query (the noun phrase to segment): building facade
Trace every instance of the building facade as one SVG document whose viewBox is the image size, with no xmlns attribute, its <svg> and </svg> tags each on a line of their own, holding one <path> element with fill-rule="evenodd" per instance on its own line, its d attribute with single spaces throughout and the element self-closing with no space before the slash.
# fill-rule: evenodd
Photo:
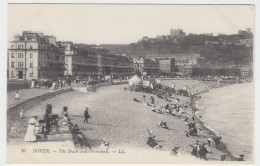
<svg viewBox="0 0 260 166">
<path fill-rule="evenodd" d="M 138 71 L 145 75 L 150 75 L 159 74 L 160 72 L 159 66 L 159 62 L 153 59 L 145 58 L 141 57 L 139 58 L 135 58 L 133 59 L 133 63 L 134 71 Z"/>
<path fill-rule="evenodd" d="M 56 37 L 52 37 L 51 41 L 50 43 L 50 38 L 44 36 L 43 32 L 37 32 L 25 31 L 20 35 L 15 35 L 12 41 L 9 42 L 8 55 L 8 78 L 11 79 L 32 80 L 33 79 L 39 80 L 40 79 L 57 77 L 63 74 L 64 68 L 64 61 L 63 50 L 55 46 Z"/>
<path fill-rule="evenodd" d="M 170 36 L 173 37 L 181 37 L 186 35 L 185 31 L 184 33 L 182 29 L 170 29 Z"/>
<path fill-rule="evenodd" d="M 159 62 L 159 67 L 162 72 L 167 73 L 171 73 L 175 71 L 175 59 L 173 58 L 169 58 L 171 59 L 160 59 Z"/>
<path fill-rule="evenodd" d="M 71 42 L 58 42 L 59 46 L 64 48 L 65 50 L 65 65 L 66 69 L 64 73 L 64 75 L 73 76 L 97 76 L 112 75 L 116 76 L 127 75 L 131 75 L 133 72 L 132 59 L 126 56 L 109 54 L 111 53 L 104 51 L 97 50 L 99 49 L 97 48 L 94 49 L 84 44 L 74 44 Z"/>
<path fill-rule="evenodd" d="M 8 79 L 32 80 L 55 79 L 58 77 L 67 76 L 101 76 L 107 75 L 120 76 L 127 76 L 132 75 L 134 71 L 133 66 L 133 59 L 127 56 L 111 54 L 108 50 L 97 47 L 84 44 L 75 44 L 69 41 L 56 41 L 56 36 L 48 36 L 40 32 L 23 31 L 22 35 L 15 35 L 13 40 L 9 42 L 8 55 L 8 66 L 7 73 Z"/>
</svg>

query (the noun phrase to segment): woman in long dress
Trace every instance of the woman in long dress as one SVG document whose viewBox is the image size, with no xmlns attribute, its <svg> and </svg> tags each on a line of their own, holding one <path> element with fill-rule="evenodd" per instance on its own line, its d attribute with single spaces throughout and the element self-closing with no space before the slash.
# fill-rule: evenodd
<svg viewBox="0 0 260 166">
<path fill-rule="evenodd" d="M 37 118 L 37 116 L 32 117 L 34 118 L 29 119 L 28 123 L 29 121 L 29 124 L 27 130 L 27 132 L 24 138 L 25 141 L 27 142 L 31 142 L 36 141 L 35 127 L 38 125 Z"/>
</svg>

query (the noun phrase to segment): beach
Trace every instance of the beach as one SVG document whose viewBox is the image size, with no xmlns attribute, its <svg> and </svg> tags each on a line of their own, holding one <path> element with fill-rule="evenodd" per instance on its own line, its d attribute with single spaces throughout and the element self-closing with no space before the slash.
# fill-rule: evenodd
<svg viewBox="0 0 260 166">
<path fill-rule="evenodd" d="M 150 96 L 154 96 L 156 108 L 163 107 L 165 103 L 165 99 L 158 98 L 157 95 L 138 92 L 123 89 L 129 85 L 113 85 L 98 88 L 96 92 L 86 92 L 74 91 L 59 95 L 40 103 L 36 106 L 25 111 L 25 117 L 15 124 L 15 132 L 9 132 L 8 145 L 20 145 L 25 146 L 23 138 L 25 134 L 29 118 L 36 115 L 42 118 L 45 110 L 45 105 L 49 103 L 53 104 L 53 114 L 57 114 L 61 116 L 62 106 L 68 106 L 69 110 L 69 117 L 74 124 L 77 123 L 79 127 L 84 134 L 94 150 L 99 148 L 101 140 L 104 138 L 110 143 L 112 149 L 123 149 L 131 153 L 131 155 L 135 155 L 134 150 L 142 149 L 148 152 L 146 153 L 157 151 L 159 155 L 169 155 L 173 147 L 180 146 L 179 152 L 180 156 L 188 156 L 197 162 L 202 162 L 202 160 L 198 160 L 190 155 L 192 148 L 190 145 L 194 145 L 198 139 L 202 143 L 206 143 L 209 135 L 208 129 L 203 128 L 203 124 L 199 123 L 201 119 L 196 119 L 197 127 L 202 129 L 203 134 L 199 133 L 199 136 L 194 136 L 188 137 L 185 135 L 188 128 L 184 121 L 177 117 L 172 116 L 168 114 L 159 114 L 152 111 L 152 107 L 132 100 L 135 98 L 141 101 L 143 96 L 146 95 L 146 101 L 149 101 Z M 176 83 L 178 87 L 188 85 L 192 93 L 197 93 L 207 91 L 213 87 L 217 83 L 211 83 L 194 80 L 162 80 L 165 82 L 172 82 Z M 148 136 L 147 129 L 152 130 L 155 135 L 158 142 L 164 148 L 160 149 L 153 149 L 146 144 Z M 208 160 L 219 161 L 221 156 L 227 152 L 222 151 L 208 145 L 207 148 L 210 152 L 207 156 Z M 191 96 L 173 95 L 170 100 L 178 104 L 183 104 L 191 101 Z M 86 106 L 89 108 L 89 113 L 91 117 L 88 124 L 84 123 L 83 119 L 84 110 Z M 189 106 L 183 113 L 191 119 L 193 107 Z M 169 129 L 165 129 L 158 127 L 159 122 L 163 120 L 167 122 Z M 43 142 L 36 142 L 35 146 L 43 144 Z M 175 158 L 169 163 L 176 163 Z M 176 102 L 177 97 L 180 101 Z M 56 141 L 60 141 L 58 137 Z"/>
</svg>

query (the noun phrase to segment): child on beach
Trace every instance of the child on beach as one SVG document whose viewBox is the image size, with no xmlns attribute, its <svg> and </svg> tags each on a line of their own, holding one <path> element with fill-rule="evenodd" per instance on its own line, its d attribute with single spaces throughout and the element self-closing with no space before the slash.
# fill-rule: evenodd
<svg viewBox="0 0 260 166">
<path fill-rule="evenodd" d="M 68 107 L 66 106 L 63 107 L 62 115 L 68 114 Z"/>
<path fill-rule="evenodd" d="M 15 100 L 19 100 L 20 98 L 19 90 L 17 90 L 15 94 Z"/>
</svg>

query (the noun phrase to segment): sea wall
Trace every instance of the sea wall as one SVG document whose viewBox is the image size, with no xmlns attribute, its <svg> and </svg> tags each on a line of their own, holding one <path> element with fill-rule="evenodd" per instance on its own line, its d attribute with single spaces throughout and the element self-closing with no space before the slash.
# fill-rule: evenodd
<svg viewBox="0 0 260 166">
<path fill-rule="evenodd" d="M 87 86 L 86 88 L 88 92 L 95 92 L 97 88 L 104 86 L 110 86 L 113 84 L 110 82 L 108 83 L 101 83 L 93 85 Z"/>
</svg>

